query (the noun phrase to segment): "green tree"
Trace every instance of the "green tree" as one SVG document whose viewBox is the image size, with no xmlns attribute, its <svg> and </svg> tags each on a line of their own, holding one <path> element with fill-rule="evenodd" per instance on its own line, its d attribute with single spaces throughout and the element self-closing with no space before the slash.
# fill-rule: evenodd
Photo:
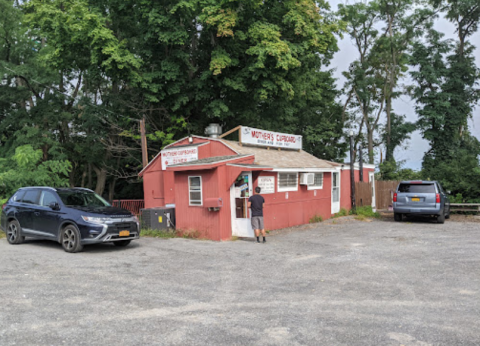
<svg viewBox="0 0 480 346">
<path fill-rule="evenodd" d="M 418 123 L 423 135 L 430 143 L 430 150 L 424 155 L 423 170 L 426 178 L 440 180 L 444 186 L 455 194 L 460 193 L 468 199 L 476 198 L 480 192 L 477 182 L 480 177 L 479 163 L 480 147 L 479 141 L 471 135 L 468 129 L 468 119 L 472 117 L 473 109 L 479 100 L 480 96 L 477 84 L 480 77 L 479 69 L 475 64 L 473 53 L 474 47 L 468 40 L 477 29 L 480 14 L 478 2 L 471 1 L 459 2 L 445 1 L 433 2 L 441 10 L 446 12 L 446 17 L 455 23 L 459 35 L 456 41 L 444 40 L 441 34 L 433 30 L 429 31 L 426 39 L 427 43 L 418 42 L 414 47 L 412 57 L 412 64 L 419 70 L 411 73 L 416 84 L 413 88 L 413 96 L 417 102 Z"/>
<path fill-rule="evenodd" d="M 0 198 L 7 198 L 19 188 L 26 186 L 44 186 L 65 187 L 69 185 L 68 177 L 71 166 L 70 162 L 65 160 L 52 160 L 42 161 L 43 152 L 40 149 L 36 150 L 30 145 L 26 145 L 15 148 L 15 155 L 8 158 L 4 158 L 0 159 Z"/>
</svg>

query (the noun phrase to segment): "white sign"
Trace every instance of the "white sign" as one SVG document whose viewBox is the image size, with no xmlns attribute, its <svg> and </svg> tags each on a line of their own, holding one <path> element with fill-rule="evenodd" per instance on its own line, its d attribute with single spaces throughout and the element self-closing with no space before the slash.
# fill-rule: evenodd
<svg viewBox="0 0 480 346">
<path fill-rule="evenodd" d="M 267 194 L 274 193 L 275 191 L 275 177 L 271 176 L 268 176 L 264 177 L 259 177 L 258 180 L 258 185 L 261 189 L 260 195 L 261 194 Z"/>
<path fill-rule="evenodd" d="M 279 133 L 275 132 L 262 130 L 248 127 L 241 126 L 241 142 L 244 144 L 251 144 L 261 146 L 277 147 L 281 148 L 296 149 L 302 149 L 302 136 L 296 135 Z"/>
<path fill-rule="evenodd" d="M 162 170 L 165 170 L 167 166 L 191 161 L 198 160 L 198 147 L 184 147 L 176 149 L 172 148 L 173 149 L 167 149 L 161 152 L 162 166 Z"/>
</svg>

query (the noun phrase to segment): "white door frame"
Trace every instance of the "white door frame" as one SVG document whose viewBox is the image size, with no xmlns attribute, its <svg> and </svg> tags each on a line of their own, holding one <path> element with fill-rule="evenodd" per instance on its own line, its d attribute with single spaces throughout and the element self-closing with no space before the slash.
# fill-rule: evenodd
<svg viewBox="0 0 480 346">
<path fill-rule="evenodd" d="M 369 181 L 372 185 L 372 208 L 375 212 L 376 210 L 376 194 L 375 183 L 375 179 L 374 172 L 368 172 L 369 176 Z"/>
<path fill-rule="evenodd" d="M 243 237 L 254 238 L 254 231 L 251 225 L 251 212 L 249 208 L 247 212 L 248 218 L 236 218 L 235 188 L 235 182 L 231 185 L 230 192 L 231 218 L 232 236 Z M 249 196 L 252 196 L 253 190 L 252 172 L 242 172 L 241 175 L 245 175 L 248 174 L 248 184 Z"/>
<path fill-rule="evenodd" d="M 339 212 L 340 210 L 340 202 L 341 188 L 340 179 L 341 175 L 339 171 L 335 171 L 337 172 L 332 172 L 331 187 L 332 194 L 331 201 L 331 213 L 334 214 Z M 334 187 L 338 188 L 338 201 L 334 203 Z M 334 174 L 337 174 L 337 186 L 334 186 L 334 177 L 333 179 Z"/>
</svg>

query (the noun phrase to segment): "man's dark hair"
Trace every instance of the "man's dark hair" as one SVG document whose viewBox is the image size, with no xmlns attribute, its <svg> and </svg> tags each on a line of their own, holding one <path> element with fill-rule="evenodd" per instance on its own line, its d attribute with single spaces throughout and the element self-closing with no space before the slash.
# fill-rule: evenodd
<svg viewBox="0 0 480 346">
<path fill-rule="evenodd" d="M 257 194 L 261 192 L 261 188 L 257 186 L 255 189 L 255 191 Z"/>
</svg>

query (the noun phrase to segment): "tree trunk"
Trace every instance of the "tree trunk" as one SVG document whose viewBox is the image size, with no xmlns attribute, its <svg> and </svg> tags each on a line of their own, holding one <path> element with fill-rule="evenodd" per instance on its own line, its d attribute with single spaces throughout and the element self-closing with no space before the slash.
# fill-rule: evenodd
<svg viewBox="0 0 480 346">
<path fill-rule="evenodd" d="M 87 188 L 91 189 L 92 187 L 92 165 L 90 162 L 88 165 L 88 183 Z"/>
<path fill-rule="evenodd" d="M 386 101 L 386 110 L 387 122 L 386 133 L 386 153 L 385 160 L 388 161 L 393 158 L 393 148 L 391 148 L 391 120 L 392 100 L 392 96 L 391 98 L 392 93 L 390 92 L 389 96 L 387 96 Z"/>
<path fill-rule="evenodd" d="M 81 186 L 81 187 L 85 187 L 85 180 L 87 176 L 87 169 L 85 165 L 84 168 L 82 175 Z"/>
<path fill-rule="evenodd" d="M 103 167 L 100 169 L 93 165 L 92 164 L 92 168 L 95 170 L 97 177 L 95 192 L 102 197 L 105 187 L 107 175 L 107 169 Z"/>
<path fill-rule="evenodd" d="M 75 187 L 75 176 L 76 168 L 75 170 L 76 165 L 73 161 L 72 166 L 72 168 L 69 174 L 69 183 L 70 187 Z"/>
<path fill-rule="evenodd" d="M 111 204 L 114 198 L 114 192 L 117 178 L 115 177 L 113 177 L 109 184 L 109 201 Z"/>
<path fill-rule="evenodd" d="M 374 164 L 374 160 L 373 141 L 373 129 L 367 127 L 367 131 L 368 149 L 368 156 L 369 164 Z"/>
</svg>

